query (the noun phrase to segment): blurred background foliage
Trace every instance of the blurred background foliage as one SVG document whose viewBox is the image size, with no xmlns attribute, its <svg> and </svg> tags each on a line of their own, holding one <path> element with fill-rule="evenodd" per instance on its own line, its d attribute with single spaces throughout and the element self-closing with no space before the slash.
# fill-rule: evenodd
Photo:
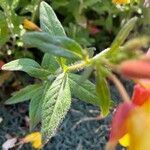
<svg viewBox="0 0 150 150">
<path fill-rule="evenodd" d="M 46 0 L 54 9 L 59 19 L 65 28 L 66 32 L 67 32 L 68 36 L 74 39 L 85 47 L 92 47 L 90 46 L 96 47 L 98 51 L 102 50 L 110 45 L 114 37 L 126 20 L 127 20 L 133 16 L 137 15 L 140 19 L 137 25 L 136 34 L 140 34 L 149 33 L 149 31 L 147 27 L 150 23 L 148 18 L 150 13 L 148 8 L 143 7 L 143 1 L 135 0 L 130 4 L 121 6 L 112 4 L 111 0 L 67 0 Z M 0 26 L 0 41 L 1 51 L 0 56 L 7 55 L 11 55 L 15 57 L 15 58 L 27 56 L 29 57 L 33 57 L 33 53 L 22 49 L 23 45 L 20 40 L 21 35 L 25 32 L 23 29 L 22 23 L 24 18 L 30 19 L 38 24 L 38 6 L 41 0 L 28 0 L 24 1 L 20 0 L 0 0 L 0 19 L 1 17 Z"/>
<path fill-rule="evenodd" d="M 50 3 L 53 8 L 64 26 L 66 31 L 69 36 L 84 46 L 92 46 L 96 47 L 98 51 L 99 51 L 109 46 L 114 37 L 124 22 L 135 14 L 141 18 L 138 24 L 137 29 L 137 34 L 142 33 L 149 33 L 149 29 L 145 27 L 150 24 L 150 22 L 148 18 L 150 9 L 144 8 L 141 2 L 135 2 L 133 4 L 122 6 L 112 4 L 111 0 L 67 0 L 45 0 Z M 37 23 L 38 25 L 38 6 L 41 0 L 28 0 L 24 1 L 20 0 L 0 0 L 0 19 L 1 17 L 0 26 L 0 49 L 1 47 L 0 55 L 1 59 L 5 54 L 5 58 L 8 55 L 12 57 L 18 58 L 23 57 L 33 57 L 33 53 L 29 51 L 24 48 L 22 49 L 23 45 L 20 40 L 20 37 L 24 32 L 22 25 L 21 25 L 24 18 L 28 18 Z"/>
</svg>

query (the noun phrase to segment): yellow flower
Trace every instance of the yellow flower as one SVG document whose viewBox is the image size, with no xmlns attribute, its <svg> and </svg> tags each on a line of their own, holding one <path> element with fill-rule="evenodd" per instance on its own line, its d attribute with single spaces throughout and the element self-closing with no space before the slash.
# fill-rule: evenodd
<svg viewBox="0 0 150 150">
<path fill-rule="evenodd" d="M 140 107 L 135 108 L 131 113 L 128 120 L 128 133 L 123 136 L 119 141 L 120 144 L 125 147 L 129 147 L 129 150 L 135 150 L 136 147 L 136 150 L 144 150 L 150 149 L 150 144 L 148 139 L 150 139 L 150 116 L 149 118 L 150 112 L 150 100 L 148 100 Z M 145 130 L 146 128 L 146 132 Z M 137 148 L 138 146 L 138 149 Z"/>
<path fill-rule="evenodd" d="M 118 4 L 126 4 L 130 3 L 130 0 L 112 0 L 113 3 Z"/>
<path fill-rule="evenodd" d="M 128 150 L 150 150 L 150 141 L 149 143 L 150 135 L 150 120 L 149 113 L 145 112 L 144 109 L 140 108 L 138 108 L 134 110 L 131 115 L 129 119 L 128 126 L 128 131 L 130 134 L 130 142 Z"/>
<path fill-rule="evenodd" d="M 26 138 L 23 139 L 23 143 L 28 143 L 28 142 L 32 143 L 32 147 L 36 148 L 34 149 L 38 149 L 42 148 L 42 146 L 41 133 L 39 132 L 34 132 L 30 134 L 24 137 Z"/>
<path fill-rule="evenodd" d="M 114 115 L 112 123 L 112 127 L 110 135 L 109 143 L 107 145 L 106 149 L 109 150 L 113 150 L 116 145 L 118 140 L 122 146 L 127 147 L 128 147 L 128 150 L 150 150 L 150 146 L 149 142 L 150 136 L 150 117 L 149 119 L 150 111 L 150 90 L 149 86 L 150 80 L 142 80 L 142 86 L 137 84 L 138 85 L 135 85 L 131 103 L 123 103 L 119 105 L 115 114 Z"/>
<path fill-rule="evenodd" d="M 150 78 L 145 79 L 137 78 L 137 82 L 140 84 L 136 84 L 134 87 L 133 96 L 132 94 L 131 102 L 125 102 L 119 105 L 117 108 L 116 112 L 113 117 L 112 124 L 109 141 L 107 145 L 106 146 L 106 150 L 113 150 L 116 146 L 118 141 L 122 146 L 127 147 L 128 150 L 150 150 L 150 141 L 149 143 L 150 135 Z M 148 56 L 150 56 L 150 49 L 148 52 Z M 139 65 L 135 66 L 137 67 L 138 66 L 139 68 Z"/>
<path fill-rule="evenodd" d="M 28 30 L 41 31 L 41 29 L 35 24 L 27 19 L 24 19 L 23 23 L 23 27 Z"/>
</svg>

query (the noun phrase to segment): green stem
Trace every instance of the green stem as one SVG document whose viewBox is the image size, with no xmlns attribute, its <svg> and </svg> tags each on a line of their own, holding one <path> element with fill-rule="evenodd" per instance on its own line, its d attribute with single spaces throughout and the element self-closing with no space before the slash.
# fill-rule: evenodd
<svg viewBox="0 0 150 150">
<path fill-rule="evenodd" d="M 110 48 L 108 48 L 104 50 L 103 51 L 96 55 L 92 58 L 85 61 L 81 61 L 80 63 L 72 65 L 68 67 L 67 67 L 66 71 L 71 71 L 80 70 L 90 65 L 93 65 L 98 62 L 103 62 L 107 64 L 109 62 L 105 59 L 104 58 L 105 54 L 109 51 Z"/>
<path fill-rule="evenodd" d="M 92 58 L 89 60 L 91 64 L 93 64 L 100 61 L 104 61 L 104 57 L 107 53 L 108 51 L 109 53 L 110 48 L 108 48 L 104 50 L 103 51 L 96 55 Z M 102 60 L 102 58 L 103 58 L 103 59 Z M 105 58 L 105 60 L 106 60 L 106 59 Z"/>
<path fill-rule="evenodd" d="M 70 66 L 66 68 L 66 72 L 71 71 L 80 70 L 84 68 L 88 65 L 88 62 L 81 61 L 83 62 L 76 64 Z"/>
</svg>

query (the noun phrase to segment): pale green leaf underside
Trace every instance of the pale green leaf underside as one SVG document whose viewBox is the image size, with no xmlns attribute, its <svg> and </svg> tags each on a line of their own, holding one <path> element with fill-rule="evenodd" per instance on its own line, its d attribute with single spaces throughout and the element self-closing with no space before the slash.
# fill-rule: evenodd
<svg viewBox="0 0 150 150">
<path fill-rule="evenodd" d="M 50 34 L 51 35 L 53 35 L 66 36 L 65 32 L 61 24 L 52 8 L 45 2 L 41 2 L 40 7 L 40 21 L 41 29 L 46 32 Z"/>
<path fill-rule="evenodd" d="M 2 66 L 2 70 L 17 71 L 23 71 L 27 73 L 31 76 L 36 77 L 41 79 L 45 79 L 50 73 L 50 72 L 42 68 L 41 67 L 37 62 L 31 59 L 27 58 L 20 58 L 22 59 L 17 59 L 6 64 Z"/>
<path fill-rule="evenodd" d="M 31 67 L 40 68 L 40 65 L 35 61 L 31 59 L 27 58 L 23 58 L 21 59 L 17 59 L 8 63 L 4 65 L 3 65 L 2 69 L 5 70 L 26 70 L 26 68 Z"/>
<path fill-rule="evenodd" d="M 51 35 L 56 36 L 66 36 L 65 32 L 62 25 L 61 24 L 52 8 L 47 3 L 43 2 L 41 2 L 40 7 L 40 23 L 42 31 L 43 31 Z M 43 60 L 45 62 L 49 60 L 45 59 L 48 57 L 44 57 Z M 64 59 L 66 58 L 61 58 L 61 60 Z"/>
<path fill-rule="evenodd" d="M 8 99 L 5 103 L 6 104 L 13 104 L 25 101 L 31 99 L 34 94 L 38 92 L 42 89 L 42 86 L 39 84 L 33 84 L 35 85 L 30 85 L 24 88 L 23 88 L 20 90 L 14 93 L 13 93 L 12 97 Z"/>
<path fill-rule="evenodd" d="M 34 32 L 32 33 L 26 33 L 23 37 L 23 39 L 24 43 L 30 46 L 38 48 L 42 51 L 46 53 L 49 53 L 56 56 L 72 58 L 78 57 L 82 57 L 82 49 L 78 43 L 77 43 L 73 40 L 67 37 L 58 36 L 54 36 L 49 34 L 45 32 Z"/>
<path fill-rule="evenodd" d="M 46 143 L 55 133 L 57 128 L 66 114 L 69 108 L 70 108 L 71 100 L 71 96 L 70 89 L 68 81 L 68 76 L 64 74 L 60 74 L 55 80 L 45 93 L 45 96 L 43 101 L 42 110 L 42 128 L 41 130 L 43 139 L 43 143 Z"/>
</svg>

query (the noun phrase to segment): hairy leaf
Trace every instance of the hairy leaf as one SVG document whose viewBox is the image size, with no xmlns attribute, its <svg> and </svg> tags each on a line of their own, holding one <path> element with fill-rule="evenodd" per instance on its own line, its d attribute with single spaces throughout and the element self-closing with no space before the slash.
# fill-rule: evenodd
<svg viewBox="0 0 150 150">
<path fill-rule="evenodd" d="M 26 88 L 23 88 L 20 90 L 12 94 L 12 97 L 8 99 L 5 103 L 6 104 L 13 104 L 25 101 L 31 99 L 33 95 L 41 90 L 42 86 L 39 84 L 33 84 L 35 85 L 31 85 L 24 87 Z"/>
<path fill-rule="evenodd" d="M 70 107 L 71 101 L 71 96 L 70 89 L 68 81 L 68 76 L 65 74 L 60 74 L 55 80 L 49 88 L 48 87 L 46 93 L 45 91 L 45 96 L 43 101 L 42 110 L 42 131 L 43 143 L 45 144 L 55 133 L 57 128 L 67 112 Z"/>
<path fill-rule="evenodd" d="M 51 35 L 53 35 L 66 36 L 65 32 L 60 22 L 55 14 L 55 13 L 51 7 L 45 2 L 41 2 L 40 7 L 40 19 L 41 29 L 46 32 L 50 34 Z"/>
<path fill-rule="evenodd" d="M 79 75 L 73 74 L 69 74 L 69 80 L 71 91 L 71 92 L 73 95 L 81 100 L 85 101 L 85 102 L 93 104 L 99 106 L 99 101 L 97 96 L 96 95 L 96 88 L 94 84 L 88 80 L 86 80 L 83 82 L 81 82 L 81 76 Z"/>
<path fill-rule="evenodd" d="M 31 33 L 27 33 L 23 36 L 23 40 L 26 44 L 30 46 L 39 48 L 41 50 L 46 53 L 49 53 L 53 55 L 64 57 L 74 58 L 75 57 L 83 57 L 81 56 L 82 52 L 82 49 L 78 43 L 77 43 L 73 40 L 69 38 L 60 36 L 54 36 L 49 34 L 45 32 L 35 32 Z"/>
<path fill-rule="evenodd" d="M 41 79 L 45 79 L 50 73 L 50 72 L 42 68 L 41 67 L 37 62 L 31 59 L 25 58 L 20 58 L 22 59 L 18 59 L 10 62 L 2 66 L 2 70 L 18 71 L 23 71 L 27 73 L 31 76 L 36 77 Z"/>
</svg>

